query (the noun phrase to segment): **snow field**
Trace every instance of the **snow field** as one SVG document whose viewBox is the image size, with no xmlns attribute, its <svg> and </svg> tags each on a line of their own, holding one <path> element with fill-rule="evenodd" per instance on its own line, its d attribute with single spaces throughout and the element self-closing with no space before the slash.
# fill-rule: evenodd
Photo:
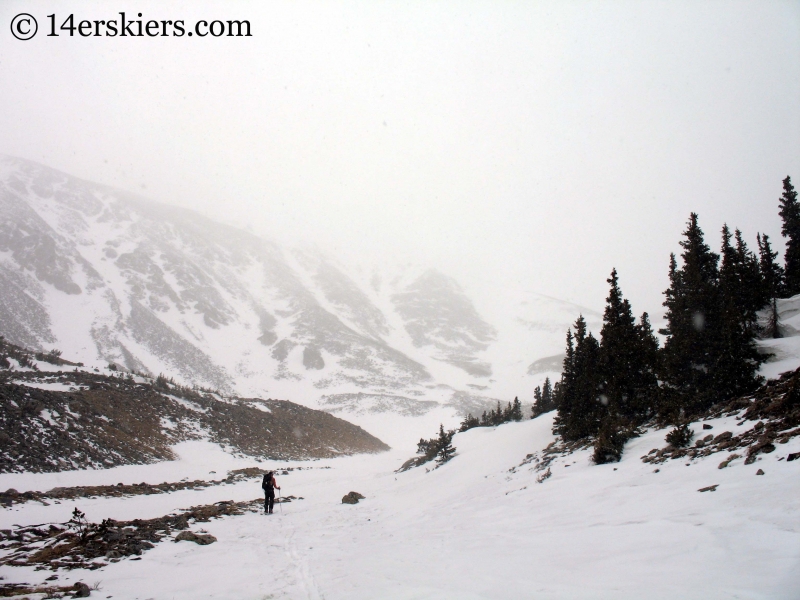
<svg viewBox="0 0 800 600">
<path fill-rule="evenodd" d="M 796 598 L 800 596 L 800 537 L 797 525 L 800 512 L 800 461 L 778 460 L 800 449 L 797 438 L 749 466 L 739 459 L 723 470 L 716 467 L 729 453 L 719 453 L 692 462 L 671 460 L 661 465 L 643 464 L 639 458 L 653 448 L 664 447 L 665 430 L 650 432 L 628 443 L 620 464 L 592 466 L 589 449 L 558 458 L 550 466 L 552 477 L 536 484 L 536 461 L 519 467 L 528 453 L 540 453 L 552 440 L 552 413 L 535 420 L 470 430 L 453 438 L 458 453 L 449 463 L 427 473 L 424 466 L 399 475 L 393 472 L 410 455 L 406 447 L 385 453 L 294 464 L 305 468 L 277 478 L 283 494 L 305 498 L 276 508 L 274 515 L 251 514 L 192 525 L 192 531 L 206 530 L 219 540 L 210 546 L 165 541 L 143 554 L 141 561 L 124 560 L 98 571 L 62 573 L 58 581 L 102 581 L 103 595 L 119 599 L 409 598 L 699 598 Z M 31 502 L 0 513 L 3 525 L 65 521 L 76 505 L 92 520 L 150 518 L 194 505 L 259 497 L 258 480 L 192 491 L 127 498 L 81 499 L 47 507 Z M 228 469 L 244 466 L 286 466 L 290 463 L 259 463 L 232 458 L 205 441 L 180 446 L 181 460 L 153 465 L 59 474 L 65 486 L 84 479 L 99 483 L 223 477 Z M 50 572 L 4 567 L 0 571 L 7 581 L 40 581 Z M 56 475 L 0 475 L 0 487 L 16 478 L 21 492 L 37 476 L 43 490 Z M 711 420 L 713 434 L 737 430 L 734 417 Z M 341 504 L 341 497 L 352 489 L 368 497 L 355 506 Z M 698 493 L 698 488 L 720 484 L 715 492 Z M 427 423 L 422 435 L 432 436 Z"/>
</svg>

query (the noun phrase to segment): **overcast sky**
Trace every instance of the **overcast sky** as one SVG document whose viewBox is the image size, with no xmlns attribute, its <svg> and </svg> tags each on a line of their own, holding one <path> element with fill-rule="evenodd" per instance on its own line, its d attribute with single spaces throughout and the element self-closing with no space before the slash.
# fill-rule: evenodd
<svg viewBox="0 0 800 600">
<path fill-rule="evenodd" d="M 555 2 L 334 2 L 16 2 L 0 2 L 0 152 L 29 158 L 68 172 L 182 206 L 283 240 L 312 241 L 349 264 L 409 260 L 438 267 L 471 288 L 511 286 L 541 292 L 600 309 L 607 291 L 606 278 L 615 265 L 636 311 L 648 310 L 660 317 L 670 251 L 675 251 L 689 211 L 695 210 L 715 250 L 723 221 L 741 228 L 752 247 L 758 230 L 780 239 L 777 203 L 786 174 L 800 182 L 800 2 Z M 253 30 L 250 38 L 116 38 L 46 37 L 49 18 L 113 19 L 120 10 L 143 13 L 145 19 L 248 19 Z M 22 42 L 9 35 L 11 18 L 22 11 L 36 16 L 40 29 L 36 38 Z"/>
</svg>

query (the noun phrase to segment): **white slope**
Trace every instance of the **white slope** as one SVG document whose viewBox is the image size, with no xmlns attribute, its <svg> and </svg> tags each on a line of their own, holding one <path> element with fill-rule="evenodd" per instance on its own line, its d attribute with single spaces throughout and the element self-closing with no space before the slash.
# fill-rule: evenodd
<svg viewBox="0 0 800 600">
<path fill-rule="evenodd" d="M 800 295 L 785 299 L 779 299 L 777 303 L 780 338 L 760 340 L 759 345 L 761 353 L 770 355 L 768 361 L 761 366 L 760 373 L 768 379 L 776 378 L 784 372 L 796 369 L 800 364 Z M 759 315 L 761 324 L 767 324 L 769 310 L 764 310 Z"/>
<path fill-rule="evenodd" d="M 392 472 L 407 455 L 403 451 L 306 463 L 303 470 L 277 478 L 285 494 L 305 497 L 280 508 L 271 516 L 253 514 L 197 524 L 219 539 L 209 546 L 164 541 L 137 561 L 124 560 L 97 571 L 60 573 L 59 583 L 101 581 L 103 595 L 121 599 L 169 598 L 173 599 L 358 598 L 566 598 L 619 599 L 796 598 L 800 596 L 800 531 L 800 461 L 778 460 L 800 449 L 798 438 L 749 466 L 737 459 L 727 469 L 718 469 L 721 453 L 689 463 L 669 461 L 656 470 L 639 459 L 652 448 L 663 447 L 666 430 L 652 431 L 628 444 L 620 464 L 592 466 L 588 450 L 555 460 L 550 467 L 553 476 L 538 484 L 535 462 L 520 466 L 528 454 L 539 453 L 552 440 L 550 415 L 533 420 L 474 430 L 454 436 L 457 455 L 443 467 L 427 472 L 423 466 L 398 475 Z M 0 527 L 67 520 L 76 505 L 93 520 L 158 517 L 179 508 L 227 499 L 242 500 L 259 496 L 258 481 L 194 491 L 123 499 L 85 499 L 46 507 L 33 503 L 0 512 Z M 3 566 L 0 573 L 8 581 L 41 581 L 50 573 Z M 195 448 L 209 472 L 231 467 L 229 459 Z M 162 464 L 142 468 L 134 479 L 157 481 L 168 476 Z M 715 432 L 736 431 L 735 417 L 709 421 Z M 368 497 L 356 506 L 341 505 L 342 496 L 353 489 Z M 118 470 L 107 472 L 106 484 L 128 479 Z M 22 483 L 18 476 L 2 476 L 0 486 Z M 719 484 L 716 492 L 699 493 L 698 488 Z M 75 483 L 86 476 L 75 473 Z"/>
</svg>

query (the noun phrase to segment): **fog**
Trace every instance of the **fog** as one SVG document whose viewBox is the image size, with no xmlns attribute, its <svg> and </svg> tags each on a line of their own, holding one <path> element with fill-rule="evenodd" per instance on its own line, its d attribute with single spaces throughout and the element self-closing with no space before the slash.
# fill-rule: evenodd
<svg viewBox="0 0 800 600">
<path fill-rule="evenodd" d="M 387 265 L 406 261 L 433 266 L 455 277 L 469 291 L 501 295 L 509 288 L 536 291 L 600 309 L 609 272 L 615 266 L 636 313 L 646 309 L 659 319 L 670 251 L 675 253 L 689 211 L 697 211 L 710 244 L 717 249 L 722 222 L 741 228 L 753 248 L 757 231 L 768 233 L 781 249 L 777 210 L 783 177 L 800 178 L 800 5 L 796 2 L 230 2 L 5 2 L 0 5 L 0 153 L 25 157 L 82 177 L 197 210 L 208 216 L 292 244 L 312 243 L 348 264 Z M 249 19 L 253 37 L 159 38 L 47 37 L 48 14 L 92 20 L 116 18 L 119 11 L 142 12 L 144 19 Z M 26 42 L 10 36 L 9 22 L 20 11 L 37 17 L 39 34 Z"/>
</svg>

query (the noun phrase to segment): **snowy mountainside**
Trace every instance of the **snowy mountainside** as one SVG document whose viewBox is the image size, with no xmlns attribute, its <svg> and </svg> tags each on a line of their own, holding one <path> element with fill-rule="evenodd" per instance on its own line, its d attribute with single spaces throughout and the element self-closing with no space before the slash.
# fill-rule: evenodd
<svg viewBox="0 0 800 600">
<path fill-rule="evenodd" d="M 272 242 L 193 213 L 79 179 L 24 159 L 0 157 L 0 334 L 15 344 L 38 349 L 58 348 L 68 356 L 97 367 L 113 362 L 127 369 L 151 374 L 168 373 L 185 383 L 207 386 L 238 394 L 290 398 L 312 407 L 323 401 L 327 410 L 387 410 L 420 411 L 438 402 L 459 412 L 530 393 L 537 380 L 525 371 L 531 361 L 560 351 L 564 332 L 580 311 L 577 307 L 533 294 L 502 313 L 498 322 L 486 318 L 455 280 L 432 269 L 412 269 L 390 275 L 362 277 L 315 250 L 285 249 Z"/>
</svg>

